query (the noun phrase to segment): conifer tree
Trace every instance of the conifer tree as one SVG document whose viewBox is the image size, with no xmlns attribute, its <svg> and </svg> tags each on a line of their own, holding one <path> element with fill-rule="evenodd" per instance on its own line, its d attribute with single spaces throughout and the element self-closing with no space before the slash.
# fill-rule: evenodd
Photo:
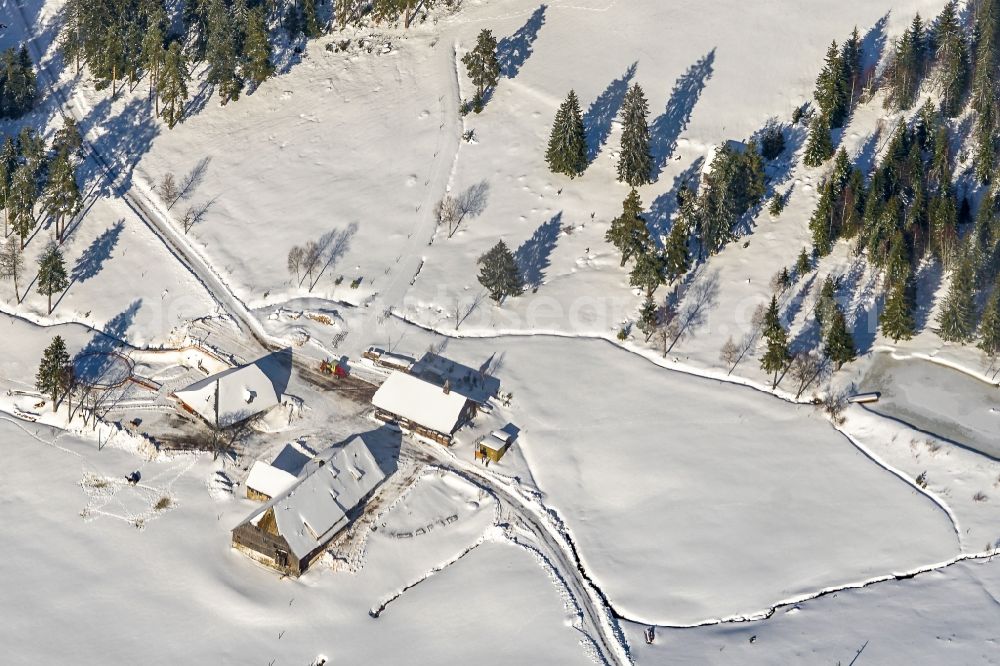
<svg viewBox="0 0 1000 666">
<path fill-rule="evenodd" d="M 21 239 L 21 248 L 23 249 L 27 239 L 36 225 L 34 210 L 38 198 L 34 173 L 29 164 L 23 164 L 15 170 L 12 180 L 11 190 L 8 200 L 8 206 L 10 213 L 11 226 Z"/>
<path fill-rule="evenodd" d="M 821 165 L 833 155 L 833 146 L 830 134 L 830 126 L 829 121 L 824 114 L 816 114 L 812 120 L 803 159 L 805 165 L 811 167 L 817 167 Z"/>
<path fill-rule="evenodd" d="M 929 205 L 929 221 L 931 237 L 931 249 L 934 255 L 946 269 L 949 267 L 951 258 L 954 252 L 957 235 L 957 215 L 955 195 L 953 189 L 948 187 L 933 198 Z"/>
<path fill-rule="evenodd" d="M 825 278 L 821 286 L 819 295 L 816 302 L 814 312 L 816 320 L 820 327 L 823 337 L 825 338 L 832 319 L 832 313 L 836 306 L 836 284 L 832 277 L 828 275 Z"/>
<path fill-rule="evenodd" d="M 65 231 L 65 221 L 74 217 L 82 208 L 82 200 L 76 180 L 76 175 L 67 153 L 61 151 L 52 163 L 42 201 L 42 210 L 55 220 L 56 239 L 61 242 Z"/>
<path fill-rule="evenodd" d="M 638 327 L 645 337 L 647 343 L 656 330 L 658 323 L 658 309 L 651 297 L 645 299 L 639 315 L 638 322 Z"/>
<path fill-rule="evenodd" d="M 923 23 L 918 13 L 911 23 L 911 27 L 896 42 L 895 50 L 890 79 L 891 89 L 889 100 L 897 110 L 907 110 L 913 107 L 916 100 L 926 61 L 926 38 Z"/>
<path fill-rule="evenodd" d="M 649 147 L 648 104 L 642 89 L 638 84 L 634 84 L 626 94 L 621 111 L 623 128 L 621 140 L 621 150 L 617 169 L 619 181 L 627 183 L 634 188 L 651 182 L 652 159 Z"/>
<path fill-rule="evenodd" d="M 861 86 L 862 66 L 862 40 L 856 25 L 850 37 L 843 44 L 840 57 L 843 65 L 845 84 L 848 94 L 848 109 Z"/>
<path fill-rule="evenodd" d="M 980 183 L 987 184 L 991 181 L 992 175 L 995 168 L 996 140 L 996 108 L 994 99 L 989 99 L 981 103 L 976 122 L 976 149 L 974 161 L 976 178 Z"/>
<path fill-rule="evenodd" d="M 550 136 L 546 157 L 550 170 L 554 173 L 562 173 L 572 178 L 583 173 L 587 166 L 587 148 L 581 108 L 575 91 L 571 90 L 557 112 Z"/>
<path fill-rule="evenodd" d="M 235 40 L 235 30 L 223 0 L 210 0 L 208 15 L 208 33 L 206 53 L 206 61 L 208 65 L 208 71 L 206 79 L 210 84 L 218 86 L 221 106 L 229 102 L 238 99 L 244 83 L 237 72 L 237 54 Z"/>
<path fill-rule="evenodd" d="M 995 285 L 985 306 L 979 328 L 980 339 L 978 346 L 989 358 L 996 358 L 1000 353 L 1000 280 Z"/>
<path fill-rule="evenodd" d="M 61 128 L 57 130 L 53 139 L 52 149 L 56 154 L 65 153 L 68 158 L 77 157 L 82 156 L 83 139 L 77 121 L 71 116 L 67 115 L 63 117 L 63 124 Z"/>
<path fill-rule="evenodd" d="M 262 8 L 256 7 L 249 11 L 243 53 L 243 71 L 255 89 L 275 71 L 271 58 L 271 47 L 268 35 L 266 20 Z"/>
<path fill-rule="evenodd" d="M 821 113 L 827 117 L 831 128 L 837 128 L 842 127 L 849 109 L 849 91 L 847 85 L 845 64 L 841 57 L 836 40 L 828 48 L 825 64 L 818 77 L 816 83 L 815 97 Z"/>
<path fill-rule="evenodd" d="M 845 316 L 840 307 L 835 304 L 830 315 L 830 322 L 824 348 L 824 356 L 835 364 L 838 371 L 844 364 L 856 360 L 857 352 L 852 333 L 848 328 Z"/>
<path fill-rule="evenodd" d="M 646 252 L 651 247 L 651 240 L 646 221 L 641 215 L 642 203 L 637 192 L 634 188 L 624 201 L 622 215 L 612 221 L 610 228 L 606 233 L 606 240 L 617 248 L 622 253 L 621 266 L 624 267 L 627 261 Z"/>
<path fill-rule="evenodd" d="M 795 268 L 796 275 L 799 277 L 803 277 L 812 271 L 812 261 L 805 247 L 803 247 L 796 261 Z"/>
<path fill-rule="evenodd" d="M 164 46 L 165 38 L 166 14 L 160 2 L 154 2 L 148 17 L 148 23 L 141 45 L 141 60 L 149 78 L 149 95 L 155 97 L 157 84 L 165 53 Z M 159 101 L 156 97 L 156 112 L 159 113 L 158 108 Z"/>
<path fill-rule="evenodd" d="M 23 271 L 24 261 L 19 242 L 15 237 L 9 237 L 0 248 L 0 278 L 12 280 L 17 301 L 19 304 L 21 301 L 21 296 L 19 292 L 19 280 Z"/>
<path fill-rule="evenodd" d="M 664 255 L 651 247 L 640 253 L 636 256 L 633 268 L 630 274 L 630 282 L 631 286 L 644 289 L 647 298 L 651 298 L 656 289 L 666 281 L 666 275 L 667 263 Z"/>
<path fill-rule="evenodd" d="M 945 6 L 938 19 L 934 34 L 934 41 L 936 49 L 935 58 L 935 65 L 937 69 L 937 82 L 941 95 L 940 110 L 945 117 L 956 117 L 961 113 L 969 83 L 970 68 L 968 46 L 965 35 L 958 17 L 957 0 L 951 0 Z"/>
<path fill-rule="evenodd" d="M 39 259 L 39 267 L 37 280 L 39 293 L 46 295 L 48 299 L 48 313 L 52 314 L 52 295 L 66 289 L 69 285 L 67 272 L 62 254 L 57 245 L 51 242 Z"/>
<path fill-rule="evenodd" d="M 65 373 L 70 364 L 70 358 L 62 337 L 57 335 L 44 351 L 36 377 L 36 389 L 41 392 L 52 396 L 53 409 L 55 408 L 59 392 L 63 387 Z"/>
<path fill-rule="evenodd" d="M 959 260 L 951 277 L 950 286 L 937 320 L 939 326 L 938 335 L 944 340 L 954 342 L 966 342 L 972 339 L 976 326 L 975 281 L 975 272 L 971 251 L 967 250 Z"/>
<path fill-rule="evenodd" d="M 787 366 L 791 358 L 787 338 L 787 332 L 781 323 L 776 296 L 772 296 L 772 300 L 765 314 L 763 326 L 763 335 L 766 341 L 766 350 L 761 359 L 761 369 L 774 376 L 772 388 L 777 386 L 779 379 L 779 375 Z"/>
<path fill-rule="evenodd" d="M 678 215 L 665 241 L 664 254 L 666 265 L 666 280 L 671 284 L 684 275 L 690 270 L 691 262 L 691 257 L 689 248 L 690 228 L 686 219 Z"/>
<path fill-rule="evenodd" d="M 484 94 L 487 90 L 498 85 L 500 74 L 500 68 L 496 53 L 497 47 L 497 42 L 491 31 L 487 29 L 482 29 L 478 36 L 476 46 L 462 58 L 462 62 L 466 65 L 468 77 L 476 88 L 476 94 L 473 101 L 473 108 L 476 113 L 480 113 L 485 102 Z"/>
<path fill-rule="evenodd" d="M 835 231 L 833 227 L 834 211 L 834 201 L 835 195 L 834 182 L 833 178 L 828 178 L 820 186 L 820 198 L 811 218 L 809 224 L 812 236 L 814 250 L 820 256 L 826 256 L 831 252 L 835 239 Z"/>
<path fill-rule="evenodd" d="M 9 215 L 11 203 L 11 196 L 13 177 L 18 166 L 17 159 L 17 151 L 12 138 L 7 135 L 0 153 L 0 204 L 4 209 L 4 238 L 8 236 Z"/>
<path fill-rule="evenodd" d="M 524 290 L 524 282 L 522 274 L 511 251 L 502 239 L 489 251 L 480 257 L 478 262 L 481 266 L 479 281 L 489 292 L 491 297 L 495 302 L 500 303 L 508 296 L 520 296 Z"/>
<path fill-rule="evenodd" d="M 158 96 L 162 103 L 161 115 L 171 130 L 179 122 L 183 122 L 186 101 L 188 93 L 187 86 L 188 72 L 186 59 L 179 43 L 174 41 L 167 50 L 160 76 L 157 83 Z"/>
<path fill-rule="evenodd" d="M 890 286 L 883 310 L 880 316 L 880 326 L 883 334 L 897 343 L 900 339 L 908 340 L 914 335 L 916 326 L 913 314 L 913 304 L 910 294 L 909 275 L 905 280 L 897 281 Z"/>
<path fill-rule="evenodd" d="M 322 34 L 322 28 L 318 17 L 316 0 L 302 0 L 302 30 L 306 37 L 312 39 L 318 37 Z"/>
<path fill-rule="evenodd" d="M 66 0 L 63 11 L 63 25 L 58 38 L 58 47 L 66 63 L 73 61 L 75 68 L 75 74 L 79 74 L 85 48 L 85 36 L 86 10 L 89 0 Z"/>
<path fill-rule="evenodd" d="M 994 102 L 996 93 L 995 86 L 995 70 L 997 63 L 997 41 L 1000 24 L 998 13 L 998 3 L 994 0 L 986 0 L 979 4 L 976 15 L 974 32 L 975 36 L 975 62 L 972 87 L 972 105 L 976 111 L 982 113 L 985 104 Z"/>
</svg>

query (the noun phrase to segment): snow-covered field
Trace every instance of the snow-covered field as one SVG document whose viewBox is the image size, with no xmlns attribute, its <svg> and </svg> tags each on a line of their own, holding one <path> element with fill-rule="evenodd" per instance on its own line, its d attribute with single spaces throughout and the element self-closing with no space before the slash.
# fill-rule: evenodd
<svg viewBox="0 0 1000 666">
<path fill-rule="evenodd" d="M 0 285 L 6 343 L 0 357 L 0 437 L 6 460 L 0 516 L 8 542 L 0 558 L 3 663 L 315 663 L 665 663 L 1000 663 L 996 650 L 998 565 L 979 561 L 999 549 L 1000 464 L 994 459 L 1000 422 L 995 388 L 942 363 L 978 376 L 989 372 L 972 349 L 943 345 L 928 328 L 910 342 L 890 346 L 874 330 L 878 282 L 844 246 L 825 259 L 816 278 L 794 286 L 780 302 L 794 341 L 810 340 L 812 290 L 828 271 L 849 276 L 843 295 L 863 357 L 834 378 L 834 388 L 882 391 L 881 404 L 849 408 L 839 432 L 820 410 L 776 398 L 752 353 L 729 378 L 718 357 L 722 342 L 747 330 L 755 306 L 771 297 L 770 277 L 810 242 L 807 224 L 822 173 L 796 164 L 802 133 L 790 132 L 792 149 L 770 169 L 774 187 L 793 193 L 780 219 L 759 214 L 751 233 L 699 267 L 681 297 L 691 324 L 668 355 L 634 331 L 624 343 L 615 338 L 642 302 L 603 236 L 628 190 L 614 179 L 621 97 L 637 81 L 649 97 L 657 181 L 640 191 L 654 231 L 668 230 L 677 190 L 725 139 L 742 139 L 809 99 L 827 46 L 859 26 L 870 59 L 908 24 L 914 12 L 936 15 L 944 0 L 854 0 L 814 3 L 675 0 L 465 0 L 457 14 L 442 9 L 410 29 L 374 25 L 314 40 L 257 91 L 221 109 L 208 88 L 194 86 L 193 116 L 172 131 L 150 117 L 145 81 L 115 100 L 64 68 L 51 49 L 60 0 L 27 0 L 0 6 L 2 47 L 30 38 L 43 63 L 41 109 L 23 121 L 51 133 L 61 112 L 75 113 L 95 151 L 84 164 L 89 208 L 63 247 L 75 280 L 50 316 L 38 292 L 17 305 L 10 283 Z M 397 470 L 358 529 L 301 580 L 282 579 L 231 549 L 229 531 L 255 507 L 240 484 L 250 464 L 296 439 L 317 450 L 376 427 L 366 405 L 310 382 L 303 369 L 324 357 L 357 357 L 371 343 L 419 357 L 428 349 L 473 368 L 488 367 L 512 400 L 483 416 L 447 452 L 379 430 L 376 455 Z M 190 344 L 196 341 L 235 361 L 265 354 L 261 341 L 293 350 L 288 403 L 239 449 L 236 457 L 154 456 L 123 434 L 99 451 L 94 435 L 32 393 L 38 358 L 54 334 L 65 336 L 70 351 L 112 349 L 116 340 L 167 351 L 130 350 L 139 373 L 163 383 L 155 407 L 123 400 L 108 419 L 168 420 L 167 394 L 199 374 Z M 542 151 L 556 109 L 571 87 L 582 101 L 593 163 L 573 181 L 548 173 Z M 472 90 L 458 60 L 485 27 L 499 38 L 503 79 L 481 115 L 458 114 Z M 500 307 L 483 298 L 475 260 L 500 237 L 515 250 L 531 289 Z M 520 430 L 512 452 L 491 468 L 472 462 L 473 436 L 509 422 Z M 858 110 L 839 139 L 852 155 L 870 151 L 885 113 L 876 102 Z M 433 206 L 447 192 L 473 195 L 478 204 L 454 237 L 435 227 Z M 310 240 L 325 244 L 327 257 L 314 275 L 290 276 L 287 251 Z M 189 195 L 169 209 L 153 189 L 165 173 L 199 175 Z M 209 204 L 204 220 L 185 234 L 178 224 L 185 209 Z M 27 248 L 30 267 L 51 230 L 43 227 Z M 653 646 L 641 636 L 647 624 L 659 625 Z M 135 469 L 143 475 L 135 488 L 123 481 Z M 348 53 L 326 48 L 349 36 Z M 381 376 L 357 362 L 357 376 Z"/>
</svg>

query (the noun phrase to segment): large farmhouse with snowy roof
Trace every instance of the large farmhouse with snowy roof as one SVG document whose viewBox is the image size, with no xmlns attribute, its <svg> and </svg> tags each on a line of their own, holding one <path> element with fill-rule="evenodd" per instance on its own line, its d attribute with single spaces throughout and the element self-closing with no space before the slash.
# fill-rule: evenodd
<svg viewBox="0 0 1000 666">
<path fill-rule="evenodd" d="M 356 436 L 342 446 L 322 453 L 309 461 L 294 484 L 259 508 L 232 530 L 232 546 L 254 559 L 291 576 L 299 576 L 320 556 L 333 538 L 348 525 L 386 476 L 360 437 Z"/>
<path fill-rule="evenodd" d="M 409 374 L 394 372 L 378 389 L 372 399 L 376 418 L 387 423 L 395 423 L 403 429 L 450 446 L 454 433 L 475 414 L 475 403 L 466 396 L 451 390 L 447 383 L 441 387 Z"/>
<path fill-rule="evenodd" d="M 279 404 L 281 397 L 272 380 L 258 361 L 226 370 L 198 381 L 173 393 L 183 410 L 198 416 L 212 426 L 218 428 L 233 426 L 269 410 Z"/>
</svg>

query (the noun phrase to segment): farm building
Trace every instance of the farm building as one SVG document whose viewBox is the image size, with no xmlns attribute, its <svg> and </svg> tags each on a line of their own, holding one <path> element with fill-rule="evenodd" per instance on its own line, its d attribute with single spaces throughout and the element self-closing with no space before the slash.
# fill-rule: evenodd
<svg viewBox="0 0 1000 666">
<path fill-rule="evenodd" d="M 376 418 L 387 423 L 395 423 L 401 428 L 450 446 L 454 434 L 462 424 L 475 414 L 475 403 L 465 396 L 449 389 L 447 384 L 441 387 L 411 375 L 395 371 L 378 389 L 372 399 Z"/>
<path fill-rule="evenodd" d="M 173 394 L 185 411 L 197 415 L 210 425 L 219 428 L 235 425 L 267 411 L 278 405 L 281 397 L 272 379 L 259 362 L 226 370 L 198 381 Z"/>
<path fill-rule="evenodd" d="M 292 486 L 266 503 L 232 530 L 232 546 L 251 558 L 291 576 L 299 576 L 320 556 L 333 538 L 348 525 L 386 476 L 360 437 L 354 437 L 341 447 L 324 452 L 312 459 Z"/>
<path fill-rule="evenodd" d="M 265 502 L 281 494 L 295 483 L 303 469 L 312 457 L 296 444 L 291 443 L 286 445 L 270 463 L 260 460 L 255 461 L 251 467 L 245 483 L 247 498 Z"/>
<path fill-rule="evenodd" d="M 515 436 L 505 430 L 494 430 L 488 437 L 484 437 L 476 443 L 475 454 L 475 459 L 488 459 L 494 462 L 499 462 L 510 447 L 513 442 Z"/>
</svg>

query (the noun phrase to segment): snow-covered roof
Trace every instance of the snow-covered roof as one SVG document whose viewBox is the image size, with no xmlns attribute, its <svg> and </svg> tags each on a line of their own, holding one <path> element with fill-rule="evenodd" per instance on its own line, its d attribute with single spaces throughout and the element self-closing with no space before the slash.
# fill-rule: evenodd
<svg viewBox="0 0 1000 666">
<path fill-rule="evenodd" d="M 394 371 L 376 392 L 371 403 L 378 408 L 405 418 L 437 432 L 451 434 L 457 426 L 469 398 L 452 390 L 447 393 L 440 387 L 408 374 Z"/>
<path fill-rule="evenodd" d="M 174 395 L 182 402 L 211 424 L 216 424 L 216 391 L 218 386 L 218 427 L 229 426 L 266 411 L 279 404 L 280 398 L 271 379 L 257 362 L 246 365 L 232 368 L 198 381 L 183 389 L 176 391 Z"/>
<path fill-rule="evenodd" d="M 295 484 L 297 480 L 310 460 L 311 456 L 295 443 L 289 443 L 268 463 L 261 460 L 255 461 L 252 465 L 246 480 L 246 487 L 273 498 L 281 494 Z"/>
<path fill-rule="evenodd" d="M 262 506 L 243 522 L 256 525 L 268 510 L 273 509 L 278 532 L 287 542 L 293 554 L 301 559 L 327 542 L 348 523 L 347 513 L 356 506 L 384 480 L 385 476 L 374 457 L 361 439 L 356 436 L 341 447 L 323 452 L 310 461 L 297 483 Z"/>
<path fill-rule="evenodd" d="M 297 477 L 281 469 L 275 467 L 263 461 L 258 460 L 253 463 L 246 480 L 246 487 L 272 498 L 281 494 L 297 482 Z"/>
</svg>

